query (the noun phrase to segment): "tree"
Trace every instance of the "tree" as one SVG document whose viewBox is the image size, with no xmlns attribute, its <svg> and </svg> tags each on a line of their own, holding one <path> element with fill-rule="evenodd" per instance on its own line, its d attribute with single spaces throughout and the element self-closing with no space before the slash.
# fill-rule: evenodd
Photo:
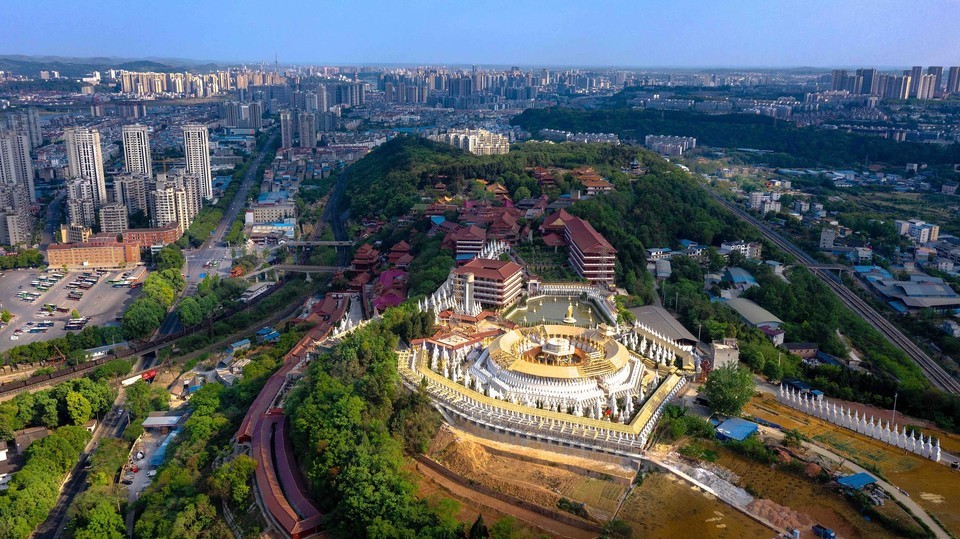
<svg viewBox="0 0 960 539">
<path fill-rule="evenodd" d="M 531 197 L 531 193 L 530 189 L 525 186 L 521 185 L 522 186 L 518 187 L 514 193 L 514 199 L 518 201 Z"/>
<path fill-rule="evenodd" d="M 93 505 L 78 508 L 75 518 L 76 527 L 73 535 L 75 539 L 98 539 L 102 538 L 113 539 L 123 539 L 126 535 L 126 528 L 123 519 L 110 499 L 102 496 L 87 501 Z"/>
<path fill-rule="evenodd" d="M 771 381 L 780 381 L 783 377 L 783 368 L 779 362 L 770 361 L 765 364 L 763 370 L 763 374 Z"/>
<path fill-rule="evenodd" d="M 164 317 L 165 311 L 161 305 L 151 298 L 145 298 L 136 300 L 124 314 L 122 320 L 122 327 L 125 335 L 129 338 L 138 339 L 142 339 L 149 336 L 153 331 L 159 327 Z"/>
<path fill-rule="evenodd" d="M 71 390 L 66 397 L 66 403 L 68 415 L 70 420 L 73 425 L 82 425 L 92 416 L 92 407 L 88 399 L 80 393 Z"/>
<path fill-rule="evenodd" d="M 167 409 L 169 406 L 168 395 L 162 386 L 155 386 L 147 384 L 144 380 L 139 380 L 126 388 L 126 403 L 132 418 L 137 419 L 145 418 L 152 411 Z"/>
<path fill-rule="evenodd" d="M 619 539 L 631 539 L 632 535 L 632 530 L 628 524 L 622 520 L 618 519 L 613 519 L 604 526 L 601 536 L 602 538 Z"/>
<path fill-rule="evenodd" d="M 50 428 L 54 428 L 60 425 L 59 415 L 57 401 L 51 396 L 49 392 L 41 392 L 36 394 L 34 401 L 34 424 Z"/>
<path fill-rule="evenodd" d="M 4 309 L 0 314 L 0 322 L 7 323 L 13 318 L 13 316 L 8 310 Z"/>
<path fill-rule="evenodd" d="M 786 431 L 785 432 L 785 436 L 782 442 L 784 446 L 791 447 L 801 447 L 803 442 L 804 438 L 803 434 L 796 429 L 791 429 Z"/>
<path fill-rule="evenodd" d="M 233 460 L 217 469 L 211 481 L 215 492 L 222 498 L 231 500 L 237 506 L 242 506 L 248 498 L 250 491 L 250 479 L 256 467 L 256 461 L 246 455 L 239 455 Z"/>
<path fill-rule="evenodd" d="M 471 527 L 469 533 L 469 539 L 487 539 L 490 535 L 486 525 L 485 525 L 482 514 L 477 516 L 477 518 Z"/>
<path fill-rule="evenodd" d="M 187 327 L 193 326 L 203 321 L 204 315 L 202 308 L 195 298 L 191 297 L 187 297 L 181 301 L 177 308 L 177 312 L 182 324 Z"/>
<path fill-rule="evenodd" d="M 75 319 L 80 318 L 80 314 L 78 310 L 77 309 L 73 309 L 71 312 L 71 317 Z"/>
<path fill-rule="evenodd" d="M 169 269 L 175 269 L 178 273 L 185 263 L 185 259 L 180 248 L 174 244 L 169 244 L 160 250 L 155 259 L 156 261 L 157 270 L 161 271 Z"/>
<path fill-rule="evenodd" d="M 713 412 L 729 416 L 737 416 L 753 395 L 755 390 L 755 383 L 750 372 L 746 369 L 740 369 L 735 366 L 728 365 L 711 371 L 702 390 L 709 400 L 709 406 Z"/>
<path fill-rule="evenodd" d="M 490 529 L 490 537 L 493 539 L 518 539 L 521 535 L 519 526 L 515 518 L 510 516 L 506 516 L 496 521 Z"/>
</svg>

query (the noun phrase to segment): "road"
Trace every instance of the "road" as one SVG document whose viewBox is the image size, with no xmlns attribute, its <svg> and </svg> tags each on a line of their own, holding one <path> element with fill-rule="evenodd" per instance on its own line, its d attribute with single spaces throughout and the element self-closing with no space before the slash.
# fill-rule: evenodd
<svg viewBox="0 0 960 539">
<path fill-rule="evenodd" d="M 336 240 L 341 241 L 348 241 L 349 237 L 346 231 L 345 223 L 347 212 L 341 208 L 341 202 L 347 179 L 347 171 L 345 170 L 339 174 L 338 179 L 329 197 L 328 202 L 323 211 L 320 221 L 330 223 Z M 345 266 L 349 265 L 350 259 L 350 250 L 346 248 L 337 248 L 337 266 Z M 317 227 L 311 240 L 317 240 L 323 227 Z"/>
<path fill-rule="evenodd" d="M 914 360 L 931 383 L 942 390 L 960 396 L 960 382 L 955 379 L 888 320 L 854 292 L 846 287 L 837 276 L 822 268 L 816 260 L 772 229 L 765 223 L 747 213 L 738 206 L 728 201 L 704 186 L 710 195 L 737 216 L 758 228 L 765 238 L 797 259 L 797 263 L 807 268 L 830 288 L 846 306 L 861 317 Z"/>
<path fill-rule="evenodd" d="M 62 535 L 68 520 L 68 510 L 75 497 L 85 489 L 88 472 L 84 467 L 99 445 L 99 441 L 105 437 L 120 437 L 128 421 L 126 414 L 118 416 L 119 404 L 125 398 L 122 389 L 112 408 L 104 420 L 99 424 L 85 450 L 60 493 L 55 506 L 48 515 L 47 519 L 36 529 L 34 535 L 34 539 L 59 539 Z"/>
<path fill-rule="evenodd" d="M 56 226 L 58 222 L 59 208 L 66 195 L 65 191 L 61 190 L 53 200 L 48 204 L 44 214 L 45 222 L 41 239 L 41 245 L 46 246 L 55 242 L 57 230 Z"/>
<path fill-rule="evenodd" d="M 221 245 L 226 234 L 242 208 L 246 206 L 248 193 L 257 179 L 257 172 L 271 146 L 279 135 L 275 131 L 260 149 L 244 175 L 241 185 L 216 228 L 198 249 L 185 251 L 186 267 L 184 273 L 187 277 L 187 284 L 180 298 L 195 292 L 197 284 L 202 280 L 201 276 L 214 271 L 222 275 L 229 275 L 231 255 L 229 248 Z M 179 298 L 155 334 L 155 338 L 174 333 L 183 329 L 175 310 Z M 219 268 L 203 266 L 213 261 L 219 261 Z"/>
</svg>

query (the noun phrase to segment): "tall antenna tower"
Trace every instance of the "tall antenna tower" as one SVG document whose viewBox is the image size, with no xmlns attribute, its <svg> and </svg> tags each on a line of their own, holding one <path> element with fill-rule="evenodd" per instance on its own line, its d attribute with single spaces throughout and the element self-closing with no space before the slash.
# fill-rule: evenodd
<svg viewBox="0 0 960 539">
<path fill-rule="evenodd" d="M 279 67 L 278 54 L 279 53 L 275 52 L 275 74 L 279 74 Z"/>
</svg>

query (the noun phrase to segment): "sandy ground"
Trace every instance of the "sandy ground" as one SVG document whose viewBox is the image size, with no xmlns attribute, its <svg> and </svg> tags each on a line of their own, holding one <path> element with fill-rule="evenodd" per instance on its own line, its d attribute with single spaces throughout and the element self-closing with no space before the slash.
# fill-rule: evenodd
<svg viewBox="0 0 960 539">
<path fill-rule="evenodd" d="M 444 426 L 433 440 L 428 455 L 455 472 L 504 493 L 554 510 L 562 497 L 587 504 L 587 509 L 601 521 L 612 518 L 626 490 L 633 473 L 623 467 L 583 458 L 493 442 Z M 619 481 L 614 479 L 614 473 L 619 477 Z"/>
<path fill-rule="evenodd" d="M 595 533 L 585 530 L 550 519 L 532 511 L 515 506 L 490 496 L 477 492 L 448 480 L 444 477 L 424 466 L 418 466 L 418 473 L 427 478 L 435 485 L 448 492 L 461 501 L 466 501 L 475 507 L 480 506 L 492 510 L 495 514 L 510 515 L 543 531 L 553 537 L 562 537 L 574 539 L 590 539 L 597 537 Z M 485 515 L 488 527 L 495 521 L 490 519 L 482 508 L 478 510 Z M 468 524 L 472 524 L 472 519 L 468 518 L 463 521 Z"/>
<path fill-rule="evenodd" d="M 639 486 L 632 490 L 624 503 L 618 516 L 632 527 L 634 537 L 643 538 L 654 537 L 661 538 L 751 538 L 758 539 L 776 537 L 774 532 L 705 492 L 668 473 L 654 473 L 648 475 Z"/>
<path fill-rule="evenodd" d="M 820 524 L 832 529 L 840 536 L 847 538 L 864 537 L 894 537 L 879 525 L 867 521 L 837 492 L 826 486 L 817 484 L 813 480 L 752 461 L 724 450 L 720 452 L 718 464 L 732 471 L 742 478 L 742 485 L 759 494 L 761 498 L 752 504 L 751 508 L 775 524 L 808 531 L 813 524 Z"/>
<path fill-rule="evenodd" d="M 960 511 L 955 510 L 960 500 L 960 473 L 945 466 L 820 420 L 777 403 L 772 396 L 765 395 L 747 405 L 746 412 L 789 428 L 795 428 L 831 450 L 856 462 L 877 467 L 885 478 L 908 493 L 914 501 L 939 520 L 946 529 L 955 535 L 960 535 Z M 948 443 L 945 436 L 943 446 Z"/>
</svg>

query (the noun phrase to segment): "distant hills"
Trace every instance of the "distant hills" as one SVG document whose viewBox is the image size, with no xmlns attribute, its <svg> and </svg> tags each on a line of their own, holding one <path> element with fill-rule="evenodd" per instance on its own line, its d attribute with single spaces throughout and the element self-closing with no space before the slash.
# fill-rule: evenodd
<svg viewBox="0 0 960 539">
<path fill-rule="evenodd" d="M 170 72 L 188 70 L 196 72 L 207 72 L 226 66 L 222 64 L 177 58 L 150 58 L 142 59 L 99 57 L 76 57 L 9 55 L 0 55 L 0 70 L 28 76 L 38 76 L 41 70 L 57 70 L 62 77 L 75 78 L 82 77 L 94 71 L 105 71 L 111 69 L 120 69 L 136 71 Z"/>
</svg>

